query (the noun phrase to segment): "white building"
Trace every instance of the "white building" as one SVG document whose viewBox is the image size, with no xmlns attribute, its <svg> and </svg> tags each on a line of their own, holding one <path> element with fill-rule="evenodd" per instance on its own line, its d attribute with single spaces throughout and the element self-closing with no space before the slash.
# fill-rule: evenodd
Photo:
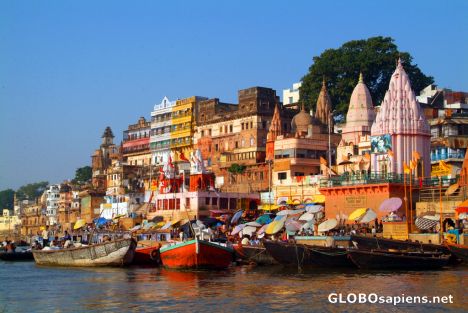
<svg viewBox="0 0 468 313">
<path fill-rule="evenodd" d="M 150 147 L 152 155 L 152 165 L 162 165 L 168 161 L 168 157 L 170 153 L 171 124 L 171 115 L 172 109 L 176 102 L 177 101 L 171 101 L 166 97 L 164 97 L 160 104 L 156 104 L 152 113 L 151 114 L 151 126 Z"/>
<path fill-rule="evenodd" d="M 57 214 L 59 206 L 60 194 L 60 185 L 50 185 L 48 189 L 46 191 L 46 217 L 47 215 L 49 221 L 49 225 L 53 225 L 57 223 Z"/>
<path fill-rule="evenodd" d="M 299 90 L 302 85 L 302 82 L 297 82 L 299 83 L 294 83 L 292 88 L 286 89 L 283 90 L 283 105 L 286 105 L 296 103 L 299 101 L 300 95 Z"/>
</svg>

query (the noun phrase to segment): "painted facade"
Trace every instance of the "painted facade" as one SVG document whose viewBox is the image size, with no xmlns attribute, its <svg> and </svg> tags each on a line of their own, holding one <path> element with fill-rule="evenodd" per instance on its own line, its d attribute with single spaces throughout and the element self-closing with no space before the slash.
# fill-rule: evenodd
<svg viewBox="0 0 468 313">
<path fill-rule="evenodd" d="M 154 109 L 151 113 L 151 125 L 150 148 L 152 156 L 152 164 L 161 166 L 169 161 L 171 137 L 172 115 L 172 109 L 175 104 L 175 101 L 171 101 L 165 96 L 160 103 L 155 105 Z"/>
<path fill-rule="evenodd" d="M 122 153 L 123 159 L 126 163 L 130 165 L 141 166 L 149 166 L 151 163 L 150 138 L 151 128 L 151 122 L 147 121 L 144 117 L 140 117 L 137 123 L 128 126 L 128 129 L 123 132 Z"/>
</svg>

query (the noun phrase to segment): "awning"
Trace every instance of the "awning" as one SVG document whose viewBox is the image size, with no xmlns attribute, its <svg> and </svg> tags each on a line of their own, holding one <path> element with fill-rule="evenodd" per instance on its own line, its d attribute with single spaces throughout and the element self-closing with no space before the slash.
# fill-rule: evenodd
<svg viewBox="0 0 468 313">
<path fill-rule="evenodd" d="M 350 214 L 348 218 L 349 221 L 353 221 L 358 219 L 362 217 L 367 211 L 367 209 L 365 208 L 360 208 L 358 209 L 357 209 Z"/>
</svg>

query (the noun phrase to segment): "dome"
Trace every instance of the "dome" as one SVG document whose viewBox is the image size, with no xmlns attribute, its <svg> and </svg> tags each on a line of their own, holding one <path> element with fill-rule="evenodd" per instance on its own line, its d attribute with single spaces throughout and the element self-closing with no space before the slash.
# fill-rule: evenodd
<svg viewBox="0 0 468 313">
<path fill-rule="evenodd" d="M 306 112 L 304 108 L 304 106 L 302 106 L 302 108 L 300 112 L 294 116 L 291 123 L 292 129 L 296 132 L 307 132 L 308 130 L 308 126 L 311 125 L 313 120 L 311 115 Z"/>
<path fill-rule="evenodd" d="M 360 126 L 371 127 L 372 124 L 375 118 L 375 113 L 370 93 L 367 87 L 363 81 L 362 74 L 360 74 L 359 81 L 355 87 L 351 96 L 348 110 L 346 119 L 348 127 L 353 127 Z"/>
</svg>

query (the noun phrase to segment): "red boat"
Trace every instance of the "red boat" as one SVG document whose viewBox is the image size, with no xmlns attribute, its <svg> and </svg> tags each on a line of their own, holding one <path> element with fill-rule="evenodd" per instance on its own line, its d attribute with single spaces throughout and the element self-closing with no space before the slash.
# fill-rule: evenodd
<svg viewBox="0 0 468 313">
<path fill-rule="evenodd" d="M 154 245 L 148 246 L 147 245 L 143 246 L 137 246 L 134 257 L 133 262 L 133 264 L 144 265 L 159 265 L 161 264 L 161 260 L 159 251 L 160 247 L 160 244 L 156 242 Z"/>
<path fill-rule="evenodd" d="M 160 249 L 160 254 L 163 265 L 169 268 L 195 268 L 218 269 L 224 269 L 230 266 L 230 265 L 233 260 L 233 249 L 219 243 L 211 242 L 205 240 L 193 239 L 193 240 L 165 246 Z"/>
</svg>

